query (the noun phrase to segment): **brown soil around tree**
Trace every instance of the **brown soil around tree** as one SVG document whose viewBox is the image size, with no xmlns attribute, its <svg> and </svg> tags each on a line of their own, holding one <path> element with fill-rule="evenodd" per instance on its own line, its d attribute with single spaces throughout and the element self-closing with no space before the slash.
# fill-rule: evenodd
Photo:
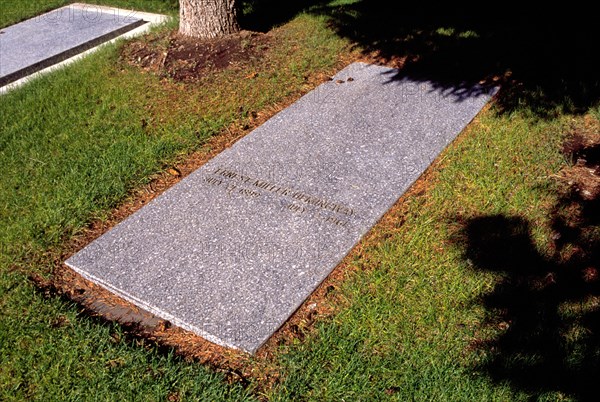
<svg viewBox="0 0 600 402">
<path fill-rule="evenodd" d="M 584 201 L 589 201 L 600 200 L 600 125 L 596 119 L 587 116 L 582 126 L 574 127 L 568 135 L 563 147 L 563 154 L 570 160 L 571 165 L 562 169 L 559 174 L 559 178 L 569 186 L 572 192 Z"/>
<path fill-rule="evenodd" d="M 122 53 L 122 57 L 128 64 L 165 75 L 175 80 L 188 82 L 198 80 L 208 73 L 228 69 L 239 69 L 252 63 L 269 49 L 271 40 L 270 34 L 266 34 L 247 31 L 241 31 L 240 33 L 210 40 L 198 40 L 182 36 L 175 32 L 171 33 L 167 38 L 155 38 L 149 41 L 137 41 L 127 44 Z"/>
</svg>

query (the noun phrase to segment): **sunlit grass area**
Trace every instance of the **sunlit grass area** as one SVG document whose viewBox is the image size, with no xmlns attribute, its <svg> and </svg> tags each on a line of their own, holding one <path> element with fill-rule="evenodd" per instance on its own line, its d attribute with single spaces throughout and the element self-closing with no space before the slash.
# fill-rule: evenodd
<svg viewBox="0 0 600 402">
<path fill-rule="evenodd" d="M 542 117 L 526 102 L 509 110 L 495 103 L 481 113 L 435 163 L 414 191 L 393 209 L 348 263 L 348 272 L 326 299 L 333 313 L 305 329 L 304 337 L 279 348 L 273 362 L 280 374 L 278 381 L 266 389 L 257 377 L 230 384 L 221 372 L 186 360 L 142 339 L 129 336 L 121 327 L 87 315 L 77 304 L 34 287 L 30 275 L 52 276 L 53 261 L 66 243 L 96 219 L 103 219 L 133 191 L 176 162 L 181 161 L 233 124 L 244 125 L 252 114 L 308 92 L 313 77 L 332 74 L 357 55 L 356 44 L 332 27 L 330 17 L 319 8 L 319 12 L 300 12 L 277 22 L 268 51 L 248 68 L 216 72 L 201 83 L 184 83 L 134 67 L 120 57 L 123 42 L 112 45 L 65 69 L 50 74 L 0 97 L 0 310 L 0 400 L 233 400 L 256 399 L 289 400 L 528 400 L 531 396 L 544 400 L 566 400 L 580 396 L 578 391 L 531 378 L 529 388 L 493 367 L 537 374 L 548 361 L 548 350 L 530 347 L 502 355 L 508 349 L 502 338 L 516 328 L 502 313 L 515 307 L 502 298 L 498 285 L 510 288 L 514 272 L 532 265 L 552 272 L 560 267 L 552 241 L 560 188 L 553 176 L 569 162 L 560 152 L 565 133 L 589 119 L 599 119 L 598 106 L 577 115 L 564 107 Z M 598 362 L 597 336 L 581 318 L 598 307 L 594 293 L 581 304 L 577 298 L 564 301 L 553 310 L 562 330 L 551 333 L 565 365 L 553 361 L 554 367 L 577 372 Z M 0 3 L 0 27 L 68 2 L 56 0 L 29 2 L 8 0 Z M 176 15 L 177 1 L 114 1 L 94 2 Z M 491 233 L 490 241 L 507 247 L 497 252 L 502 264 L 495 265 L 473 246 Z M 477 40 L 477 33 L 440 26 L 434 29 L 438 36 Z M 521 332 L 524 342 L 550 340 L 536 328 Z M 508 226 L 524 245 L 516 246 L 500 236 Z M 151 34 L 158 44 L 174 24 Z M 473 221 L 490 219 L 482 232 L 474 231 Z M 335 1 L 329 6 L 336 11 L 355 1 Z M 543 303 L 534 290 L 519 297 Z M 501 260 L 512 252 L 523 259 Z"/>
</svg>

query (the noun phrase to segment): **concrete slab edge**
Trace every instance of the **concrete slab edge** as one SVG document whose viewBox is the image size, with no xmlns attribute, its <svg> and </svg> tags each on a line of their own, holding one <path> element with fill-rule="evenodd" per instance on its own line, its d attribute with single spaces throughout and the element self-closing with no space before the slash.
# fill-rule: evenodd
<svg viewBox="0 0 600 402">
<path fill-rule="evenodd" d="M 78 268 L 68 263 L 64 263 L 71 269 L 79 274 L 86 279 L 101 286 L 125 300 L 142 309 L 160 318 L 168 321 L 172 324 L 178 327 L 191 332 L 217 345 L 236 350 L 240 350 L 253 355 L 262 345 L 253 350 L 242 349 L 237 346 L 224 341 L 218 337 L 211 334 L 195 326 L 188 324 L 172 315 L 141 300 L 111 285 L 105 281 Z"/>
<path fill-rule="evenodd" d="M 61 62 L 45 68 L 32 74 L 15 81 L 0 88 L 0 95 L 7 93 L 26 84 L 27 83 L 53 71 L 63 68 L 82 59 L 87 56 L 97 51 L 104 46 L 114 43 L 119 40 L 140 36 L 148 32 L 154 27 L 165 23 L 169 21 L 170 17 L 160 14 L 149 13 L 104 6 L 80 3 L 74 3 L 67 6 L 82 9 L 93 8 L 96 10 L 102 10 L 120 15 L 132 17 L 137 17 L 142 19 L 147 22 L 112 39 L 71 57 Z"/>
</svg>

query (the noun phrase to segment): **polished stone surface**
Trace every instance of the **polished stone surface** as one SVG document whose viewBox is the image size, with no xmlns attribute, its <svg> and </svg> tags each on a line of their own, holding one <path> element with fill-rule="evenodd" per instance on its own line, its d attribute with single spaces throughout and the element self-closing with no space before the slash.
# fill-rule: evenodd
<svg viewBox="0 0 600 402">
<path fill-rule="evenodd" d="M 0 87 L 57 63 L 118 36 L 145 23 L 143 19 L 137 17 L 135 12 L 126 12 L 117 9 L 79 4 L 73 4 L 52 11 L 14 25 L 0 29 Z"/>
<path fill-rule="evenodd" d="M 437 89 L 429 83 L 398 79 L 393 69 L 360 63 L 354 63 L 249 134 L 67 261 L 68 265 L 88 278 L 151 312 L 218 344 L 254 352 L 284 323 L 362 237 L 397 200 L 488 101 L 494 91 L 481 88 L 446 90 Z"/>
</svg>

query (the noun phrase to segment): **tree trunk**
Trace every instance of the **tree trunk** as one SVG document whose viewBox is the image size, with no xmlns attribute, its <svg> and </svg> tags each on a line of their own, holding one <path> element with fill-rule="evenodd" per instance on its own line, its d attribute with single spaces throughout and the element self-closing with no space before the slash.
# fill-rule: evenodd
<svg viewBox="0 0 600 402">
<path fill-rule="evenodd" d="M 180 0 L 180 22 L 179 31 L 182 35 L 205 39 L 214 38 L 225 35 L 234 33 L 239 31 L 239 27 L 237 21 L 235 0 Z"/>
</svg>

